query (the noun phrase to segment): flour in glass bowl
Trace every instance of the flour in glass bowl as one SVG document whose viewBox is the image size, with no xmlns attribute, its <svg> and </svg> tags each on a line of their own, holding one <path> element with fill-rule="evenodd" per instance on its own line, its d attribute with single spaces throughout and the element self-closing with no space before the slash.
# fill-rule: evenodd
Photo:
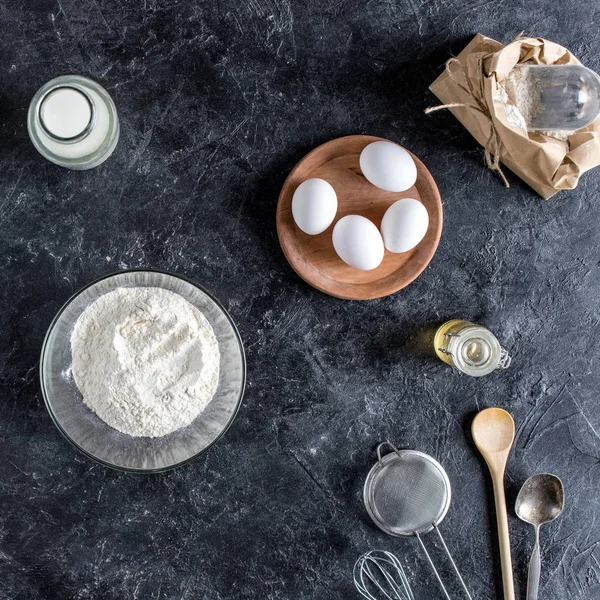
<svg viewBox="0 0 600 600">
<path fill-rule="evenodd" d="M 73 377 L 86 405 L 111 427 L 131 436 L 161 437 L 190 424 L 206 408 L 218 386 L 220 355 L 217 340 L 210 324 L 203 313 L 178 294 L 161 288 L 146 287 L 118 288 L 100 297 L 84 311 L 76 322 L 71 339 Z"/>
</svg>

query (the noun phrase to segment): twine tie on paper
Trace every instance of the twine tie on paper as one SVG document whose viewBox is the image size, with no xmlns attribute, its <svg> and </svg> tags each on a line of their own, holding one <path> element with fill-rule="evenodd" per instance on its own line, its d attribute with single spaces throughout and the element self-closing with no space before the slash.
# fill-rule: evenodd
<svg viewBox="0 0 600 600">
<path fill-rule="evenodd" d="M 465 74 L 468 88 L 458 81 L 451 69 L 451 65 L 458 65 L 460 70 L 464 71 L 464 67 L 457 58 L 453 57 L 446 62 L 445 67 L 446 72 L 451 81 L 474 99 L 475 104 L 459 103 L 450 103 L 426 108 L 424 113 L 429 114 L 436 111 L 454 108 L 465 108 L 477 111 L 482 114 L 489 120 L 491 132 L 487 143 L 484 148 L 486 165 L 491 170 L 497 172 L 506 187 L 510 187 L 509 183 L 504 174 L 500 165 L 500 157 L 502 150 L 502 142 L 496 129 L 495 129 L 490 111 L 486 104 L 480 100 L 480 96 L 475 93 L 472 82 L 469 77 Z"/>
</svg>

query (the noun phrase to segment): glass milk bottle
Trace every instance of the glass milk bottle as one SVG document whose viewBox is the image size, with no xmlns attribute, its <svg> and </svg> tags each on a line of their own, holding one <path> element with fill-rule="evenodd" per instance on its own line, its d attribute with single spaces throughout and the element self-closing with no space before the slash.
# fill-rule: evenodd
<svg viewBox="0 0 600 600">
<path fill-rule="evenodd" d="M 510 365 L 511 359 L 506 349 L 501 346 L 494 334 L 484 327 L 463 320 L 455 319 L 444 323 L 437 331 L 434 338 L 434 346 L 437 356 L 443 361 L 465 374 L 477 377 L 486 375 L 497 369 L 504 369 Z"/>
<path fill-rule="evenodd" d="M 30 103 L 28 114 L 28 129 L 31 140 L 38 151 L 51 162 L 70 169 L 83 170 L 98 166 L 108 158 L 115 149 L 119 136 L 119 123 L 115 104 L 105 89 L 95 82 L 85 77 L 74 75 L 68 75 L 53 79 L 39 89 Z"/>
</svg>

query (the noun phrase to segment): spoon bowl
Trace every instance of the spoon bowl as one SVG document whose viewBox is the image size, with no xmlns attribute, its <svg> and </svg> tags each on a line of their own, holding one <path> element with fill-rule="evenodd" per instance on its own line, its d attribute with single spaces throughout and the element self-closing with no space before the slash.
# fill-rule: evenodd
<svg viewBox="0 0 600 600">
<path fill-rule="evenodd" d="M 506 411 L 500 408 L 488 408 L 478 413 L 472 424 L 472 434 L 475 443 L 481 453 L 487 461 L 487 457 L 497 453 L 508 452 L 512 445 L 515 433 L 515 424 L 510 414 Z"/>
<path fill-rule="evenodd" d="M 515 512 L 520 519 L 532 525 L 537 526 L 547 523 L 555 519 L 562 513 L 564 505 L 564 490 L 561 480 L 556 476 L 549 474 L 539 474 L 528 478 L 522 487 L 518 495 L 515 506 Z"/>
<path fill-rule="evenodd" d="M 519 492 L 515 506 L 515 512 L 520 519 L 534 526 L 535 532 L 535 541 L 529 565 L 527 589 L 527 600 L 537 600 L 538 594 L 541 569 L 541 557 L 539 539 L 540 526 L 553 520 L 561 514 L 564 506 L 564 490 L 561 480 L 556 476 L 549 474 L 539 474 L 528 478 Z"/>
<path fill-rule="evenodd" d="M 474 442 L 488 465 L 493 485 L 501 563 L 504 600 L 515 600 L 507 513 L 504 489 L 504 476 L 507 460 L 515 437 L 515 425 L 510 413 L 500 408 L 487 408 L 478 413 L 472 423 L 471 430 Z"/>
</svg>

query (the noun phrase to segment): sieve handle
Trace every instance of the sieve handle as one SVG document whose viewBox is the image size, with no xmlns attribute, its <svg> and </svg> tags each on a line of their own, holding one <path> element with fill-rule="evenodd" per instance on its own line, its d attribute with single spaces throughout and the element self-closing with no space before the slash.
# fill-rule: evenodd
<svg viewBox="0 0 600 600">
<path fill-rule="evenodd" d="M 449 550 L 441 533 L 435 524 L 434 528 L 437 533 L 445 551 L 449 559 L 460 582 L 465 593 L 469 600 L 472 600 L 471 594 L 469 592 L 463 579 L 453 558 Z"/>
<path fill-rule="evenodd" d="M 451 600 L 438 572 L 424 544 L 418 532 L 416 536 L 427 559 L 431 568 L 432 569 L 443 592 L 447 600 Z"/>
<path fill-rule="evenodd" d="M 377 454 L 378 462 L 381 468 L 383 466 L 382 459 L 381 449 L 388 445 L 398 456 L 401 456 L 400 453 L 396 447 L 389 441 L 387 441 L 380 443 L 377 447 Z"/>
</svg>

